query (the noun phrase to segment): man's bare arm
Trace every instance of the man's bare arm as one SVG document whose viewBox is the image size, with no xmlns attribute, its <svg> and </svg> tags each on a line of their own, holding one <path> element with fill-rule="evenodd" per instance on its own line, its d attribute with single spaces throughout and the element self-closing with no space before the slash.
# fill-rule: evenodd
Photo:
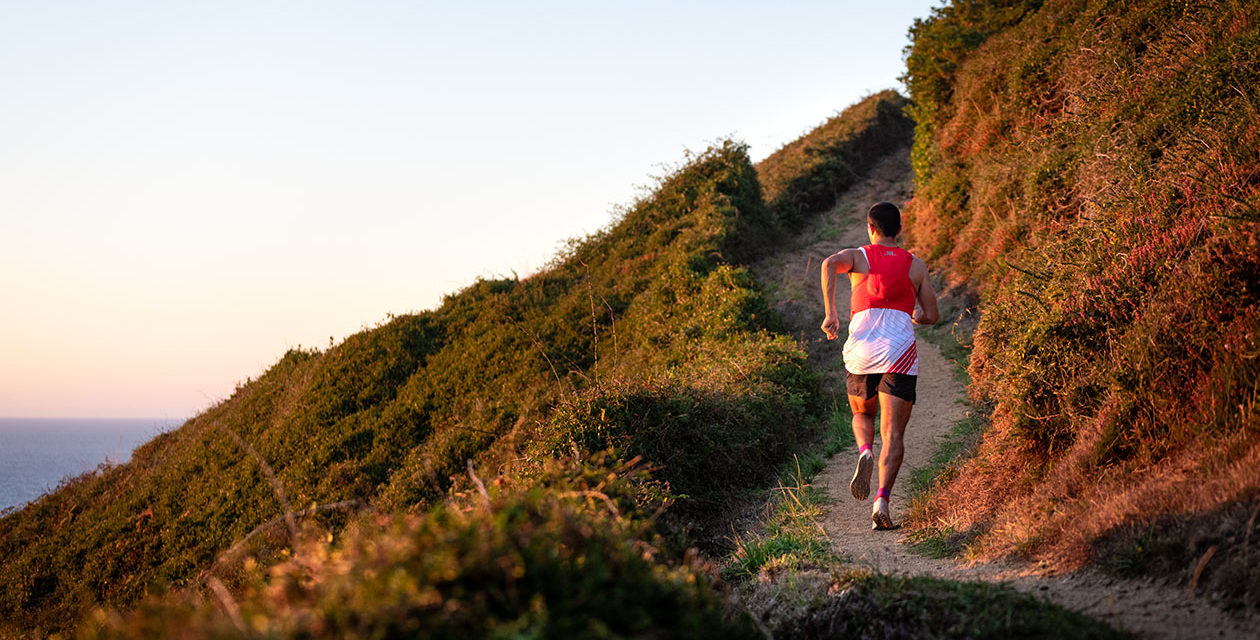
<svg viewBox="0 0 1260 640">
<path fill-rule="evenodd" d="M 839 334 L 839 320 L 836 314 L 835 302 L 836 275 L 840 273 L 846 273 L 852 270 L 854 265 L 852 249 L 845 249 L 824 259 L 821 268 L 821 283 L 825 315 L 821 328 L 830 340 L 836 339 Z"/>
<path fill-rule="evenodd" d="M 926 265 L 922 260 L 915 258 L 911 268 L 911 280 L 917 284 L 916 290 L 919 307 L 912 316 L 912 322 L 921 325 L 933 325 L 939 321 L 939 313 L 937 299 Z"/>
</svg>

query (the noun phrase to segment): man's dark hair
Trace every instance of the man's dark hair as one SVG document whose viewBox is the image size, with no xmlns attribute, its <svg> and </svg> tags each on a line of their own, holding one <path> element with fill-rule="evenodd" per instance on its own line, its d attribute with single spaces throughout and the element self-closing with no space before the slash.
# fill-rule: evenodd
<svg viewBox="0 0 1260 640">
<path fill-rule="evenodd" d="M 881 236 L 894 238 L 899 234 L 901 227 L 901 215 L 899 209 L 893 204 L 889 202 L 879 202 L 872 206 L 868 213 L 868 220 L 875 228 Z"/>
</svg>

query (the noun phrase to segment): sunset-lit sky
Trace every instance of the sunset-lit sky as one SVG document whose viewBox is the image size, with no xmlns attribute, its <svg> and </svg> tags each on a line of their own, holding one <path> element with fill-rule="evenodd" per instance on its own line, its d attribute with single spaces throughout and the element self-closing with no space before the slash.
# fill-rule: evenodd
<svg viewBox="0 0 1260 640">
<path fill-rule="evenodd" d="M 545 263 L 564 239 L 597 230 L 688 148 L 698 150 L 727 135 L 746 141 L 757 160 L 868 93 L 898 86 L 908 27 L 940 2 L 402 2 L 61 2 L 0 3 L 0 416 L 185 418 L 230 395 L 237 383 L 264 371 L 292 346 L 325 346 L 395 314 L 430 308 L 479 276 L 526 275 Z"/>
</svg>

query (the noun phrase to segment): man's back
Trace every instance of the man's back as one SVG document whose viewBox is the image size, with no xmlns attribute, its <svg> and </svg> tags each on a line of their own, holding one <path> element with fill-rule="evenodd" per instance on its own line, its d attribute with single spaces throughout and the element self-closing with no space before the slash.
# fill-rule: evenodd
<svg viewBox="0 0 1260 640">
<path fill-rule="evenodd" d="M 849 334 L 844 347 L 845 368 L 853 374 L 894 373 L 917 375 L 918 366 L 912 317 L 916 301 L 915 288 L 910 278 L 910 270 L 915 257 L 904 249 L 894 246 L 872 244 L 861 248 L 861 262 L 865 262 L 865 273 L 850 272 L 852 290 L 851 295 Z"/>
<path fill-rule="evenodd" d="M 860 273 L 856 268 L 850 273 L 851 287 L 851 317 L 859 312 L 874 308 L 895 309 L 910 315 L 914 309 L 916 298 L 915 286 L 909 276 L 914 257 L 911 253 L 901 248 L 873 244 L 860 248 L 866 268 Z"/>
</svg>

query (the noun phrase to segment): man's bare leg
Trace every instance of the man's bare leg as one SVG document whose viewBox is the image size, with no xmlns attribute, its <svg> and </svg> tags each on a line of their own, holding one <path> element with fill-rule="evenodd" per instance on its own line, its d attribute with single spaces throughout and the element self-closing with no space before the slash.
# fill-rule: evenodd
<svg viewBox="0 0 1260 640">
<path fill-rule="evenodd" d="M 852 495 L 859 500 L 865 500 L 869 495 L 871 471 L 874 465 L 874 459 L 870 452 L 874 437 L 874 420 L 879 407 L 877 398 L 864 399 L 858 396 L 848 395 L 852 416 L 851 427 L 860 452 L 857 466 L 850 487 Z"/>
<path fill-rule="evenodd" d="M 904 432 L 911 414 L 913 404 L 903 399 L 881 392 L 878 396 L 881 423 L 880 428 L 882 444 L 879 463 L 879 475 L 880 487 L 891 490 L 896 479 L 904 457 Z"/>
<path fill-rule="evenodd" d="M 849 395 L 848 398 L 852 414 L 851 426 L 858 447 L 867 446 L 873 446 L 874 434 L 874 421 L 880 406 L 878 398 L 863 399 L 859 396 Z"/>
<path fill-rule="evenodd" d="M 881 392 L 878 396 L 881 424 L 881 439 L 882 443 L 879 462 L 879 483 L 881 496 L 877 497 L 873 517 L 876 528 L 892 528 L 892 522 L 887 509 L 887 499 L 890 495 L 904 457 L 904 432 L 910 416 L 913 404 L 903 399 Z"/>
</svg>

